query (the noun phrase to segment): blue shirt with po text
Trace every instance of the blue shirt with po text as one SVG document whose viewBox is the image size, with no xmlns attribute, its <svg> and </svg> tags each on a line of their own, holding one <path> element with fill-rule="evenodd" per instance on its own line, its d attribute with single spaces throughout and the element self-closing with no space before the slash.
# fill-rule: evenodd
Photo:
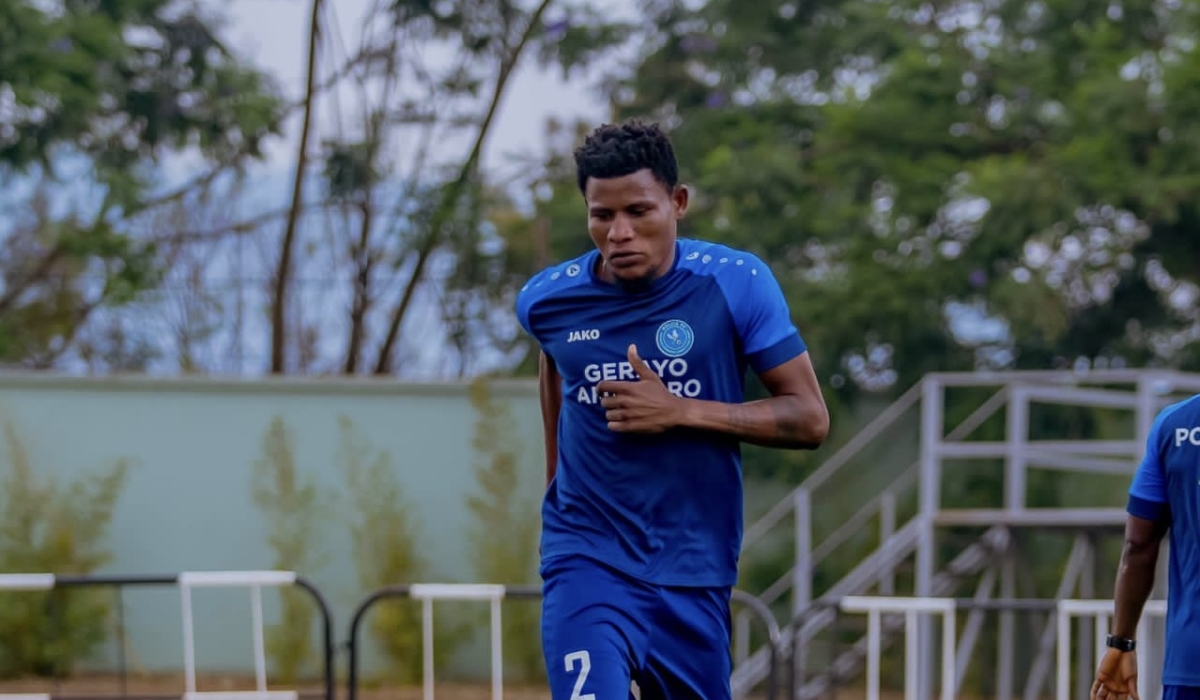
<svg viewBox="0 0 1200 700">
<path fill-rule="evenodd" d="M 1200 648 L 1200 395 L 1166 407 L 1159 413 L 1149 433 L 1145 454 L 1130 487 L 1127 510 L 1131 515 L 1149 520 L 1170 520 L 1165 659 L 1162 681 L 1164 685 L 1200 687 L 1200 667 L 1195 663 L 1196 650 Z"/>
</svg>

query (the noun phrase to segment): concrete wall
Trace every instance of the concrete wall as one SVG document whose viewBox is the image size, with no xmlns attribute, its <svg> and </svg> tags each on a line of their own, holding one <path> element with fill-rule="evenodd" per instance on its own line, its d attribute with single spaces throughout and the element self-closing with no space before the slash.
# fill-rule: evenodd
<svg viewBox="0 0 1200 700">
<path fill-rule="evenodd" d="M 473 522 L 464 501 L 477 490 L 471 441 L 478 416 L 470 404 L 467 386 L 333 380 L 222 381 L 179 379 L 88 379 L 33 375 L 0 375 L 0 426 L 10 424 L 38 474 L 67 482 L 126 458 L 133 465 L 108 538 L 115 559 L 103 572 L 128 574 L 271 568 L 274 557 L 267 540 L 266 521 L 252 499 L 252 468 L 263 453 L 264 437 L 274 417 L 281 417 L 292 436 L 297 469 L 334 493 L 344 484 L 338 420 L 346 417 L 370 448 L 387 452 L 422 529 L 424 546 L 437 566 L 431 577 L 441 581 L 476 581 L 465 537 Z M 200 669 L 252 669 L 249 592 L 242 589 L 200 591 L 195 595 L 197 660 Z M 131 662 L 140 669 L 175 670 L 182 667 L 182 632 L 177 589 L 131 589 L 124 594 Z M 334 609 L 337 641 L 342 642 L 353 606 L 365 595 L 356 579 L 347 527 L 335 514 L 322 528 L 323 567 L 303 572 L 323 590 Z M 509 408 L 520 450 L 522 490 L 530 495 L 526 507 L 536 509 L 542 488 L 540 420 L 534 383 L 493 382 L 492 394 Z M 0 445 L 0 478 L 7 478 L 12 445 Z M 266 594 L 270 617 L 275 596 Z"/>
</svg>

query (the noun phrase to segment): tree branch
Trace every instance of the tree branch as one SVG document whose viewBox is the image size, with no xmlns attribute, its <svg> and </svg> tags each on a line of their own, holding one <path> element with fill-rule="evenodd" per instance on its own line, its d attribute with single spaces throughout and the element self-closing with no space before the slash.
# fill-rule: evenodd
<svg viewBox="0 0 1200 700">
<path fill-rule="evenodd" d="M 456 178 L 447 188 L 431 221 L 429 232 L 420 245 L 412 274 L 392 315 L 387 334 L 376 361 L 375 374 L 382 375 L 392 372 L 392 357 L 400 328 L 412 302 L 416 289 L 423 279 L 425 267 L 436 248 L 459 200 L 465 191 L 481 157 L 483 147 L 509 80 L 529 42 L 538 28 L 542 17 L 555 0 L 542 0 L 531 16 L 529 22 L 507 60 L 501 66 L 487 110 L 469 155 L 462 165 Z"/>
<path fill-rule="evenodd" d="M 248 234 L 256 231 L 265 224 L 288 215 L 292 207 L 283 207 L 237 222 L 227 224 L 208 230 L 185 230 L 149 236 L 148 240 L 153 243 L 182 245 L 211 242 L 224 237 Z M 301 207 L 301 213 L 306 213 L 312 210 L 321 208 L 323 205 L 306 205 Z"/>
<path fill-rule="evenodd" d="M 65 253 L 65 247 L 59 242 L 54 245 L 34 266 L 30 272 L 17 281 L 10 281 L 3 295 L 0 299 L 0 315 L 8 312 L 24 292 L 34 285 L 42 281 L 48 276 L 54 265 Z"/>
</svg>

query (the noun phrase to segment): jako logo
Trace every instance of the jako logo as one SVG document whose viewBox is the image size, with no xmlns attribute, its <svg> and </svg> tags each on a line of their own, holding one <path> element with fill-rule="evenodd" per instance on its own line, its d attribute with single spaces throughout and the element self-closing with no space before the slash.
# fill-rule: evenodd
<svg viewBox="0 0 1200 700">
<path fill-rule="evenodd" d="M 570 331 L 567 341 L 569 343 L 583 341 L 598 340 L 600 337 L 600 333 L 598 329 L 586 329 L 582 330 L 576 330 Z"/>
<path fill-rule="evenodd" d="M 1194 446 L 1200 446 L 1200 427 L 1193 427 L 1189 428 L 1175 428 L 1175 446 L 1180 448 L 1186 441 Z"/>
</svg>

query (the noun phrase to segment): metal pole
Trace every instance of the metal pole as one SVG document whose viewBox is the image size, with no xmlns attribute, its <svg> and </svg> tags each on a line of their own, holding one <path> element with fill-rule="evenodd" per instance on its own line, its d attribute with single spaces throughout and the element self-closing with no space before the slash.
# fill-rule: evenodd
<svg viewBox="0 0 1200 700">
<path fill-rule="evenodd" d="M 117 616 L 117 632 L 118 656 L 121 696 L 128 696 L 128 673 L 126 627 L 126 621 L 123 591 L 122 587 L 118 586 L 115 588 L 116 594 Z"/>
<path fill-rule="evenodd" d="M 434 652 L 433 647 L 434 643 L 433 624 L 433 597 L 425 597 L 422 601 L 423 651 L 423 672 L 424 700 L 434 700 Z"/>
<path fill-rule="evenodd" d="M 896 531 L 896 494 L 889 490 L 880 495 L 880 546 L 884 546 Z M 895 569 L 889 568 L 880 579 L 879 587 L 881 595 L 893 595 L 895 590 Z"/>
<path fill-rule="evenodd" d="M 1004 490 L 1004 508 L 1010 512 L 1018 512 L 1024 509 L 1026 497 L 1027 454 L 1029 433 L 1029 395 L 1026 387 L 1018 385 L 1009 388 L 1009 400 L 1006 415 L 1006 428 L 1008 451 L 1005 467 Z M 996 683 L 998 700 L 1010 700 L 1014 697 L 1015 677 L 1015 652 L 1016 620 L 1013 611 L 1002 611 L 999 615 Z M 1003 556 L 1001 567 L 1001 597 L 1012 598 L 1016 596 L 1017 562 L 1016 555 L 1011 546 Z"/>
<path fill-rule="evenodd" d="M 921 646 L 922 640 L 918 636 L 918 627 L 919 619 L 917 610 L 911 609 L 905 612 L 905 669 L 904 690 L 905 700 L 916 700 L 922 689 L 919 685 L 918 663 L 921 658 Z"/>
<path fill-rule="evenodd" d="M 491 610 L 491 654 L 492 676 L 492 700 L 501 700 L 503 693 L 503 687 L 502 676 L 503 672 L 502 645 L 503 640 L 501 614 L 501 597 L 492 597 L 490 604 Z"/>
<path fill-rule="evenodd" d="M 1153 424 L 1159 411 L 1159 397 L 1161 393 L 1170 391 L 1174 388 L 1169 381 L 1155 375 L 1143 376 L 1139 378 L 1137 385 L 1137 439 L 1139 447 L 1134 464 L 1140 462 Z M 1159 689 L 1148 696 L 1148 700 L 1156 700 L 1161 691 L 1162 650 L 1154 645 L 1144 645 L 1139 648 L 1138 660 L 1145 664 L 1145 673 L 1139 673 L 1139 682 L 1146 688 Z M 1164 541 L 1160 554 L 1160 567 L 1152 592 L 1153 598 L 1166 598 L 1168 578 L 1165 566 L 1170 556 L 1169 543 Z M 1165 620 L 1153 619 L 1148 621 L 1148 630 L 1154 637 L 1165 633 Z"/>
<path fill-rule="evenodd" d="M 182 581 L 179 585 L 181 595 L 185 672 L 185 693 L 190 694 L 196 692 L 194 651 L 194 643 L 193 616 L 190 585 Z"/>
<path fill-rule="evenodd" d="M 868 685 L 867 700 L 880 700 L 880 672 L 882 647 L 881 642 L 881 629 L 880 610 L 872 608 L 868 612 L 868 637 L 867 652 L 868 656 L 867 681 Z M 911 656 L 905 659 L 906 673 L 906 686 L 909 678 L 915 678 L 915 665 L 917 660 L 915 656 Z"/>
<path fill-rule="evenodd" d="M 942 700 L 955 700 L 957 693 L 956 649 L 957 645 L 956 632 L 956 614 L 952 611 L 943 611 L 942 648 Z"/>
<path fill-rule="evenodd" d="M 941 460 L 939 452 L 943 439 L 943 388 L 935 377 L 927 376 L 923 381 L 921 411 L 921 460 L 919 484 L 920 532 L 916 555 L 915 587 L 917 596 L 931 596 L 936 563 L 934 522 L 940 507 L 940 492 Z M 932 678 L 932 629 L 928 619 L 922 619 L 919 629 L 920 647 L 923 652 L 920 656 L 919 673 L 919 698 L 929 698 Z"/>
<path fill-rule="evenodd" d="M 262 592 L 260 586 L 255 585 L 251 587 L 251 598 L 256 684 L 257 691 L 267 691 L 265 640 L 262 604 Z"/>
<path fill-rule="evenodd" d="M 1075 698 L 1088 698 L 1092 682 L 1092 674 L 1103 654 L 1104 642 L 1107 631 L 1098 625 L 1094 631 L 1085 626 L 1080 629 L 1080 638 L 1077 647 L 1077 676 L 1075 686 Z M 1076 587 L 1076 595 L 1084 599 L 1092 599 L 1095 595 L 1096 563 L 1096 546 L 1095 537 L 1091 533 L 1081 532 L 1077 537 L 1077 541 L 1082 543 L 1081 548 L 1082 552 L 1079 575 Z M 1108 617 L 1105 616 L 1097 620 L 1107 622 Z"/>
<path fill-rule="evenodd" d="M 800 487 L 794 493 L 795 503 L 794 507 L 796 559 L 793 574 L 793 616 L 797 615 L 807 607 L 811 600 L 812 550 L 812 519 L 810 490 Z"/>
</svg>

